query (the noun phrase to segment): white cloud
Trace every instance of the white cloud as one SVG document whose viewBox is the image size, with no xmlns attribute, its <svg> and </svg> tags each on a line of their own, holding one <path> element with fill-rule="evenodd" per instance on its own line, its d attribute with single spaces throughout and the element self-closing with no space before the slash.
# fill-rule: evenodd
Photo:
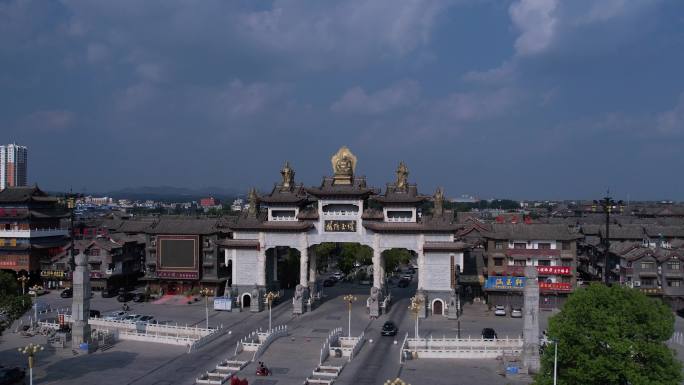
<svg viewBox="0 0 684 385">
<path fill-rule="evenodd" d="M 404 107 L 416 102 L 420 93 L 420 88 L 417 82 L 410 80 L 405 80 L 397 83 L 387 88 L 368 94 L 362 87 L 357 86 L 350 89 L 338 100 L 331 105 L 331 110 L 335 112 L 342 112 L 364 114 L 377 114 Z"/>
<path fill-rule="evenodd" d="M 554 36 L 557 20 L 554 12 L 557 6 L 557 0 L 520 0 L 509 7 L 509 13 L 514 24 L 521 32 L 520 36 L 516 39 L 515 44 L 516 53 L 520 55 L 525 55 L 537 53 L 542 51 L 550 45 Z"/>
<path fill-rule="evenodd" d="M 664 134 L 677 134 L 684 133 L 684 93 L 682 93 L 676 105 L 670 110 L 660 113 L 657 117 L 657 126 L 658 131 Z"/>
<path fill-rule="evenodd" d="M 54 133 L 65 132 L 73 125 L 75 118 L 74 114 L 70 111 L 61 109 L 56 109 L 54 110 L 42 110 L 36 111 L 20 119 L 19 123 L 19 127 L 26 130 L 49 133 Z"/>
</svg>

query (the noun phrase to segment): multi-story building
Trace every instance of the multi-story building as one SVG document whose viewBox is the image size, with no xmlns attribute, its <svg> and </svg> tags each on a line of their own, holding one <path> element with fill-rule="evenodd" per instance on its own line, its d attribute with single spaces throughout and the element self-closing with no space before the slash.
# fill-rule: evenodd
<svg viewBox="0 0 684 385">
<path fill-rule="evenodd" d="M 521 224 L 492 224 L 492 231 L 485 235 L 487 256 L 487 280 L 485 286 L 489 302 L 495 305 L 503 305 L 511 307 L 522 307 L 523 302 L 522 291 L 525 282 L 524 271 L 526 266 L 536 266 L 540 289 L 540 306 L 549 308 L 561 306 L 567 294 L 573 291 L 576 285 L 576 261 L 577 241 L 582 235 L 563 224 Z"/>
<path fill-rule="evenodd" d="M 10 144 L 6 145 L 0 145 L 0 190 L 10 187 L 14 187 L 27 186 L 27 147 L 14 144 Z"/>
<path fill-rule="evenodd" d="M 69 217 L 69 213 L 60 206 L 56 197 L 52 197 L 40 190 L 36 185 L 32 187 L 8 187 L 0 192 L 0 268 L 17 272 L 29 273 L 36 282 L 40 278 L 41 261 L 49 260 L 51 256 L 58 254 L 69 241 L 69 231 L 67 227 L 62 225 L 62 220 Z"/>
</svg>

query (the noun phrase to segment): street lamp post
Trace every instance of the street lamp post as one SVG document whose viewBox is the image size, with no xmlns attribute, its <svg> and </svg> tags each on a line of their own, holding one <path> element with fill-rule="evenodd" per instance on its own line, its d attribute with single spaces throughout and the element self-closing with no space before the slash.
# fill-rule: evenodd
<svg viewBox="0 0 684 385">
<path fill-rule="evenodd" d="M 202 288 L 200 291 L 200 295 L 203 295 L 205 298 L 205 308 L 206 324 L 206 328 L 209 329 L 209 321 L 208 302 L 209 296 L 213 294 L 212 290 L 208 288 Z"/>
<path fill-rule="evenodd" d="M 411 298 L 411 304 L 409 307 L 410 310 L 415 313 L 416 317 L 415 330 L 415 337 L 417 341 L 419 337 L 419 316 L 421 308 L 424 302 L 423 298 L 415 296 Z"/>
<path fill-rule="evenodd" d="M 622 200 L 615 202 L 612 197 L 609 196 L 609 192 L 607 192 L 606 196 L 600 200 L 594 200 L 592 208 L 595 212 L 596 207 L 599 205 L 605 214 L 605 236 L 603 240 L 604 251 L 603 260 L 604 264 L 603 269 L 603 278 L 604 284 L 608 285 L 609 281 L 608 274 L 608 257 L 610 245 L 609 233 L 610 229 L 610 215 L 617 205 L 621 212 L 624 204 Z"/>
<path fill-rule="evenodd" d="M 27 281 L 29 280 L 28 276 L 22 275 L 17 278 L 17 280 L 21 283 L 22 291 L 22 308 L 24 305 L 24 297 L 26 293 L 25 290 L 25 286 Z"/>
<path fill-rule="evenodd" d="M 272 304 L 275 299 L 279 298 L 279 293 L 275 292 L 268 292 L 265 296 L 264 300 L 267 305 L 268 305 L 269 315 L 269 333 L 271 332 L 272 328 Z"/>
<path fill-rule="evenodd" d="M 351 317 L 352 303 L 356 301 L 358 297 L 351 295 L 353 294 L 348 294 L 343 297 L 343 301 L 347 302 L 348 306 L 348 335 L 351 339 Z"/>
<path fill-rule="evenodd" d="M 33 286 L 29 289 L 32 290 L 34 295 L 34 305 L 33 303 L 34 311 L 34 321 L 37 325 L 38 321 L 38 314 L 37 305 L 38 305 L 37 301 L 38 291 L 40 288 L 37 284 Z"/>
<path fill-rule="evenodd" d="M 554 375 L 553 384 L 556 385 L 557 385 L 557 354 L 558 340 L 553 340 L 555 348 L 554 355 Z"/>
<path fill-rule="evenodd" d="M 30 381 L 29 385 L 33 385 L 33 375 L 34 357 L 36 354 L 45 349 L 40 345 L 31 343 L 23 348 L 17 348 L 20 353 L 28 355 L 29 369 L 29 373 Z"/>
</svg>

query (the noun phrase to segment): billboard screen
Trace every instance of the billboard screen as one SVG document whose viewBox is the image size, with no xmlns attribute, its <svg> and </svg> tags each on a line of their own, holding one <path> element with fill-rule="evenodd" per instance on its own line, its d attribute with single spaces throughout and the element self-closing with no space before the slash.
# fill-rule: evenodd
<svg viewBox="0 0 684 385">
<path fill-rule="evenodd" d="M 160 237 L 157 238 L 159 266 L 159 270 L 175 270 L 190 271 L 197 270 L 198 266 L 198 245 L 199 241 L 198 237 Z"/>
</svg>

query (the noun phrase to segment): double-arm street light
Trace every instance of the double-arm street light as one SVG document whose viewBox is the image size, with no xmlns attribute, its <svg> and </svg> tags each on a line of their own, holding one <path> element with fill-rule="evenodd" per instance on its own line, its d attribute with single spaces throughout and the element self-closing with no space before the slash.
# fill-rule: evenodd
<svg viewBox="0 0 684 385">
<path fill-rule="evenodd" d="M 264 300 L 264 302 L 268 305 L 269 315 L 269 333 L 271 332 L 272 328 L 272 304 L 275 299 L 279 298 L 279 293 L 277 292 L 271 292 L 273 291 L 266 293 Z"/>
<path fill-rule="evenodd" d="M 347 302 L 348 306 L 348 336 L 351 337 L 351 317 L 352 303 L 356 301 L 358 297 L 351 295 L 353 294 L 348 294 L 343 297 L 343 301 Z"/>
<path fill-rule="evenodd" d="M 415 337 L 417 341 L 419 337 L 419 317 L 420 311 L 423 305 L 424 301 L 422 297 L 415 296 L 411 298 L 411 303 L 409 307 L 410 310 L 415 313 L 416 317 L 415 330 Z"/>
<path fill-rule="evenodd" d="M 22 275 L 17 278 L 17 280 L 21 283 L 22 291 L 22 306 L 24 306 L 24 297 L 26 293 L 25 290 L 26 283 L 29 279 L 29 277 L 25 275 Z"/>
<path fill-rule="evenodd" d="M 29 385 L 33 385 L 33 375 L 34 357 L 36 354 L 45 349 L 40 345 L 31 343 L 23 348 L 17 348 L 20 353 L 28 355 L 29 371 L 30 382 Z"/>
<path fill-rule="evenodd" d="M 605 197 L 600 200 L 594 200 L 592 209 L 596 212 L 596 207 L 600 207 L 605 214 L 605 236 L 603 239 L 604 254 L 603 255 L 603 280 L 606 285 L 609 283 L 608 269 L 608 257 L 610 245 L 610 213 L 617 208 L 621 213 L 624 207 L 624 204 L 622 200 L 615 202 L 608 192 Z"/>
<path fill-rule="evenodd" d="M 208 304 L 209 296 L 213 295 L 213 291 L 211 289 L 207 288 L 202 288 L 200 291 L 200 295 L 204 296 L 205 298 L 205 306 L 206 324 L 206 328 L 209 329 L 209 319 Z"/>
</svg>

